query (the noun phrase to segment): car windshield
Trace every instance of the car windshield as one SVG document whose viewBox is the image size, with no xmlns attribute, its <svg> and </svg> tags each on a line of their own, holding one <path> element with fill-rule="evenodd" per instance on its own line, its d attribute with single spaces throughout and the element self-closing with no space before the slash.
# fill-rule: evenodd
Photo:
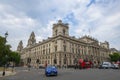
<svg viewBox="0 0 120 80">
<path fill-rule="evenodd" d="M 107 64 L 102 64 L 105 65 L 109 65 Z"/>
<path fill-rule="evenodd" d="M 57 67 L 53 66 L 47 66 L 47 68 L 53 68 L 53 69 Z"/>
</svg>

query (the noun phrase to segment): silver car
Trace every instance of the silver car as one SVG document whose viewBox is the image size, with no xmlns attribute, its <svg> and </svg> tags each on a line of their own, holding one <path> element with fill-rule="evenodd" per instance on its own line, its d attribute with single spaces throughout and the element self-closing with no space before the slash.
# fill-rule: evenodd
<svg viewBox="0 0 120 80">
<path fill-rule="evenodd" d="M 117 64 L 112 64 L 112 69 L 119 69 L 119 65 Z"/>
<path fill-rule="evenodd" d="M 107 69 L 112 68 L 112 64 L 109 62 L 103 62 L 101 66 L 103 69 Z"/>
</svg>

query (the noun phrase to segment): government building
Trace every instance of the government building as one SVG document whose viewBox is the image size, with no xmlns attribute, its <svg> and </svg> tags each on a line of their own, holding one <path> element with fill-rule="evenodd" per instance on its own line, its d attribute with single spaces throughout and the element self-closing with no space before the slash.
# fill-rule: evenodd
<svg viewBox="0 0 120 80">
<path fill-rule="evenodd" d="M 40 40 L 37 44 L 36 41 L 35 34 L 36 33 L 32 32 L 28 40 L 27 46 L 24 48 L 23 49 L 23 44 L 21 40 L 18 45 L 17 50 L 20 53 L 21 57 L 21 62 L 25 65 L 29 64 L 27 63 L 29 62 L 31 66 L 36 67 L 34 66 L 43 65 L 43 66 L 47 63 L 49 65 L 54 65 L 62 67 L 63 66 L 71 66 L 75 64 L 75 60 L 77 60 L 82 59 L 91 61 L 95 64 L 98 64 L 104 61 L 108 61 L 109 59 L 110 50 L 109 47 L 109 43 L 107 41 L 103 42 L 99 42 L 99 41 L 89 36 L 85 36 L 78 38 L 73 37 L 75 36 L 70 36 L 69 33 L 69 27 L 68 23 L 64 23 L 60 20 L 58 20 L 58 22 L 54 24 L 53 23 L 52 33 L 52 37 L 48 37 L 48 39 L 41 41 Z"/>
</svg>

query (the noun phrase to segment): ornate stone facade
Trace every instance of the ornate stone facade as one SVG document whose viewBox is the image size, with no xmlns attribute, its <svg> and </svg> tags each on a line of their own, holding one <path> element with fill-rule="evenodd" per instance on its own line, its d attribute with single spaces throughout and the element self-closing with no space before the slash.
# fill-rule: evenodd
<svg viewBox="0 0 120 80">
<path fill-rule="evenodd" d="M 53 24 L 53 30 L 52 37 L 47 37 L 49 38 L 38 43 L 36 43 L 35 35 L 34 32 L 32 32 L 28 41 L 28 46 L 22 49 L 18 49 L 18 50 L 21 54 L 21 58 L 25 65 L 27 64 L 27 59 L 30 58 L 31 58 L 31 64 L 32 66 L 36 66 L 37 64 L 37 60 L 39 60 L 39 64 L 44 65 L 45 65 L 45 63 L 52 65 L 63 66 L 65 66 L 74 65 L 74 61 L 75 59 L 79 60 L 80 58 L 90 60 L 94 63 L 101 63 L 101 62 L 109 60 L 109 56 L 110 52 L 109 48 L 109 44 L 106 40 L 104 43 L 99 43 L 99 41 L 89 36 L 84 36 L 78 39 L 78 38 L 73 37 L 69 36 L 69 25 L 64 23 L 60 20 L 57 22 L 59 23 Z"/>
</svg>

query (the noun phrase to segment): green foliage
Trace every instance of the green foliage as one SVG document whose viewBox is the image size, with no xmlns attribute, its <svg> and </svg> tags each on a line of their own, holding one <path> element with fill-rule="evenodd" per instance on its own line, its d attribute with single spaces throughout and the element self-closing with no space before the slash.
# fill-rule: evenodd
<svg viewBox="0 0 120 80">
<path fill-rule="evenodd" d="M 112 61 L 116 62 L 117 61 L 120 59 L 120 53 L 114 53 L 109 55 L 111 60 Z"/>
<path fill-rule="evenodd" d="M 6 43 L 6 39 L 5 38 L 0 36 L 0 65 L 3 65 L 7 63 L 8 58 L 11 51 L 10 49 L 10 45 L 7 45 Z"/>
<path fill-rule="evenodd" d="M 10 62 L 10 61 L 15 63 L 18 64 L 19 64 L 20 60 L 20 56 L 19 53 L 11 51 L 10 48 L 11 46 L 7 44 L 6 43 L 6 39 L 5 38 L 0 36 L 0 66 L 4 65 L 8 62 Z"/>
<path fill-rule="evenodd" d="M 19 64 L 20 60 L 20 56 L 18 52 L 11 52 L 10 56 L 9 60 L 10 59 L 9 61 L 16 63 L 14 64 Z"/>
</svg>

